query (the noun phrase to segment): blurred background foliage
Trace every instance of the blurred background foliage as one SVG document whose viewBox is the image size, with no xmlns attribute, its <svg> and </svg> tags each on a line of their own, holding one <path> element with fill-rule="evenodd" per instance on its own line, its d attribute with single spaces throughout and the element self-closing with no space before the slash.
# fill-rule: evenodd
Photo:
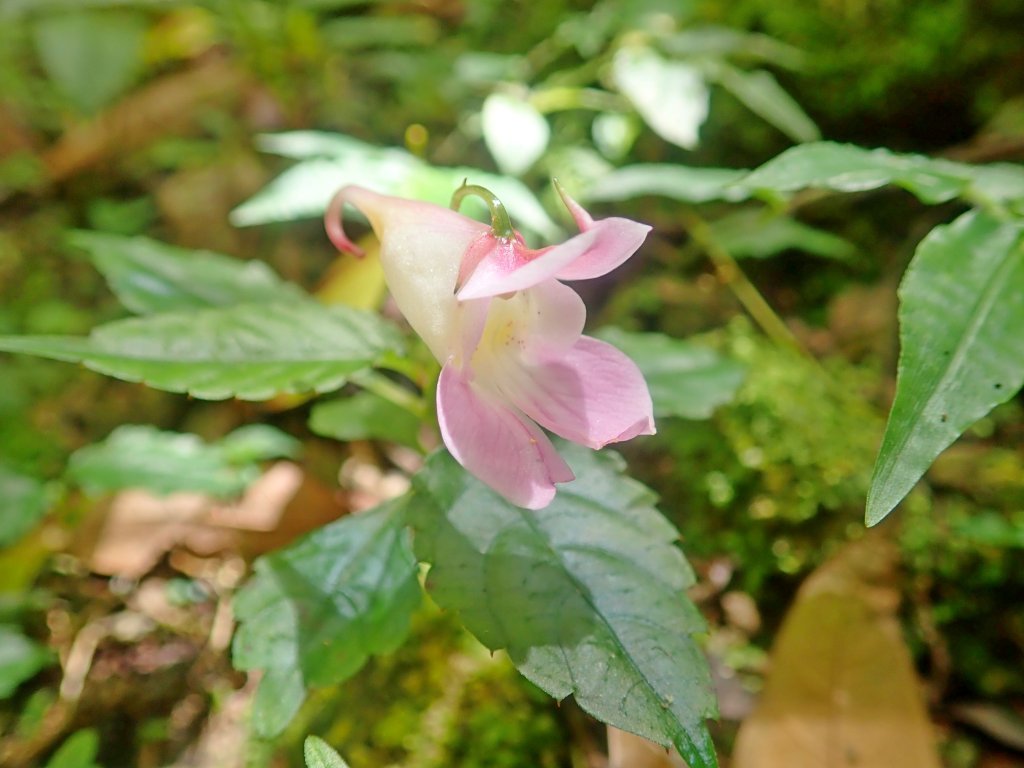
<svg viewBox="0 0 1024 768">
<path fill-rule="evenodd" d="M 75 229 L 149 237 L 270 263 L 283 277 L 329 294 L 337 265 L 317 222 L 233 228 L 228 215 L 294 161 L 260 152 L 258 134 L 301 129 L 330 130 L 440 166 L 471 166 L 516 177 L 550 203 L 549 176 L 581 191 L 615 167 L 644 162 L 739 168 L 760 164 L 794 142 L 825 138 L 977 161 L 1024 159 L 1024 6 L 1013 0 L 817 0 L 801 2 L 686 0 L 518 3 L 478 0 L 355 1 L 351 0 L 0 0 L 0 333 L 80 333 L 123 312 L 68 234 Z M 427 607 L 403 650 L 371 663 L 352 682 L 320 691 L 281 740 L 263 743 L 250 735 L 244 712 L 254 686 L 230 666 L 223 613 L 250 560 L 401 482 L 402 450 L 373 441 L 333 442 L 309 433 L 304 404 L 198 403 L 49 362 L 4 355 L 0 373 L 0 764 L 18 766 L 298 765 L 302 736 L 318 732 L 358 766 L 592 765 L 603 756 L 603 733 L 569 704 L 558 708 Z M 615 276 L 584 287 L 593 323 L 695 338 L 745 364 L 747 377 L 735 400 L 708 420 L 662 419 L 657 436 L 625 448 L 636 475 L 658 492 L 701 576 L 695 596 L 712 623 L 707 646 L 720 673 L 723 751 L 761 683 L 767 650 L 800 581 L 846 542 L 861 538 L 864 495 L 892 389 L 896 355 L 895 287 L 921 235 L 959 210 L 956 202 L 925 209 L 907 194 L 889 189 L 850 197 L 810 196 L 792 214 L 806 229 L 769 236 L 767 219 L 718 204 L 687 206 L 664 198 L 631 197 L 614 209 L 655 226 L 643 256 Z M 984 419 L 944 455 L 884 531 L 900 546 L 901 617 L 950 766 L 1014 765 L 1024 742 L 1024 621 L 1015 597 L 1024 586 L 1022 407 L 1019 397 Z M 130 422 L 217 438 L 260 419 L 302 440 L 304 484 L 276 531 L 232 533 L 209 546 L 210 525 L 190 516 L 141 569 L 96 566 L 99 545 L 132 547 L 130 537 L 110 545 L 103 523 L 118 498 L 84 494 L 64 473 L 70 456 Z M 689 230 L 694 207 L 711 223 L 793 338 L 775 338 L 744 317 L 742 299 Z"/>
</svg>

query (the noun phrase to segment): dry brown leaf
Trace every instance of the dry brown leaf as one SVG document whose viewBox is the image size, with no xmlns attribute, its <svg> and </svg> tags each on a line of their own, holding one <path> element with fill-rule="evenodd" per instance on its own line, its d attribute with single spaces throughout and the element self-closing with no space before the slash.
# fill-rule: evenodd
<svg viewBox="0 0 1024 768">
<path fill-rule="evenodd" d="M 99 573 L 137 579 L 149 572 L 165 553 L 181 544 L 200 555 L 211 555 L 232 549 L 254 554 L 286 544 L 298 535 L 339 516 L 344 511 L 330 493 L 304 476 L 297 466 L 288 462 L 278 462 L 248 488 L 238 502 L 226 504 L 198 493 L 177 493 L 160 497 L 143 490 L 129 490 L 119 493 L 112 502 L 101 532 L 89 559 L 90 568 Z"/>
<path fill-rule="evenodd" d="M 898 601 L 888 579 L 895 565 L 890 543 L 877 536 L 851 545 L 809 578 L 784 622 L 773 649 L 771 670 L 756 712 L 740 728 L 732 765 L 739 768 L 939 768 L 934 736 L 923 704 L 920 686 L 894 616 Z"/>
</svg>

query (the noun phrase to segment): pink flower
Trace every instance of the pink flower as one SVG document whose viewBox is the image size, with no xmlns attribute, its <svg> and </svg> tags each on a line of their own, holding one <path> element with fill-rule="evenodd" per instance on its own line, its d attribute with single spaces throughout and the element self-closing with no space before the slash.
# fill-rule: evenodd
<svg viewBox="0 0 1024 768">
<path fill-rule="evenodd" d="M 337 192 L 326 213 L 327 234 L 341 251 L 362 252 L 343 233 L 341 211 L 347 202 L 365 213 L 380 241 L 380 256 L 388 285 L 396 304 L 442 365 L 437 391 L 437 413 L 442 436 L 450 452 L 466 469 L 515 504 L 536 510 L 549 504 L 555 494 L 555 483 L 568 482 L 575 476 L 538 425 L 567 439 L 594 448 L 654 432 L 651 399 L 642 374 L 630 359 L 610 344 L 582 335 L 586 312 L 581 298 L 561 281 L 600 277 L 621 264 L 639 248 L 651 228 L 625 218 L 594 220 L 558 187 L 581 232 L 560 245 L 531 251 L 510 225 L 501 205 L 486 189 L 463 186 L 453 198 L 456 207 L 466 193 L 485 197 L 492 211 L 491 227 L 437 205 L 378 194 L 360 187 L 348 186 Z"/>
</svg>

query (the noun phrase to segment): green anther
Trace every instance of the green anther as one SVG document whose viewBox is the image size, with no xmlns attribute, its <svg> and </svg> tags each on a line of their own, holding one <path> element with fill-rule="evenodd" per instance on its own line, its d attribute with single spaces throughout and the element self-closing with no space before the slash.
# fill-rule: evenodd
<svg viewBox="0 0 1024 768">
<path fill-rule="evenodd" d="M 484 201 L 490 211 L 492 232 L 497 238 L 509 239 L 514 236 L 514 231 L 509 217 L 504 206 L 494 193 L 480 185 L 470 185 L 465 182 L 453 193 L 450 206 L 454 210 L 458 210 L 462 202 L 467 195 L 472 195 L 478 197 Z"/>
</svg>

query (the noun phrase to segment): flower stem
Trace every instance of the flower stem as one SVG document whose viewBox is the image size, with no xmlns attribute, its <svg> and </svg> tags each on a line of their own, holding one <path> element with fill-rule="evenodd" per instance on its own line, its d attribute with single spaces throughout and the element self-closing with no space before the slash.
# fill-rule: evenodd
<svg viewBox="0 0 1024 768">
<path fill-rule="evenodd" d="M 781 345 L 792 349 L 805 356 L 810 357 L 809 353 L 746 276 L 730 253 L 715 238 L 710 227 L 704 219 L 694 213 L 686 213 L 684 219 L 688 230 L 693 240 L 707 255 L 715 269 L 720 281 L 730 289 L 744 308 L 769 338 Z"/>
<path fill-rule="evenodd" d="M 453 210 L 458 210 L 466 196 L 470 195 L 478 197 L 484 201 L 490 211 L 492 232 L 496 238 L 511 239 L 515 234 L 509 217 L 504 206 L 494 193 L 480 185 L 471 185 L 464 182 L 453 194 L 450 206 Z"/>
</svg>

